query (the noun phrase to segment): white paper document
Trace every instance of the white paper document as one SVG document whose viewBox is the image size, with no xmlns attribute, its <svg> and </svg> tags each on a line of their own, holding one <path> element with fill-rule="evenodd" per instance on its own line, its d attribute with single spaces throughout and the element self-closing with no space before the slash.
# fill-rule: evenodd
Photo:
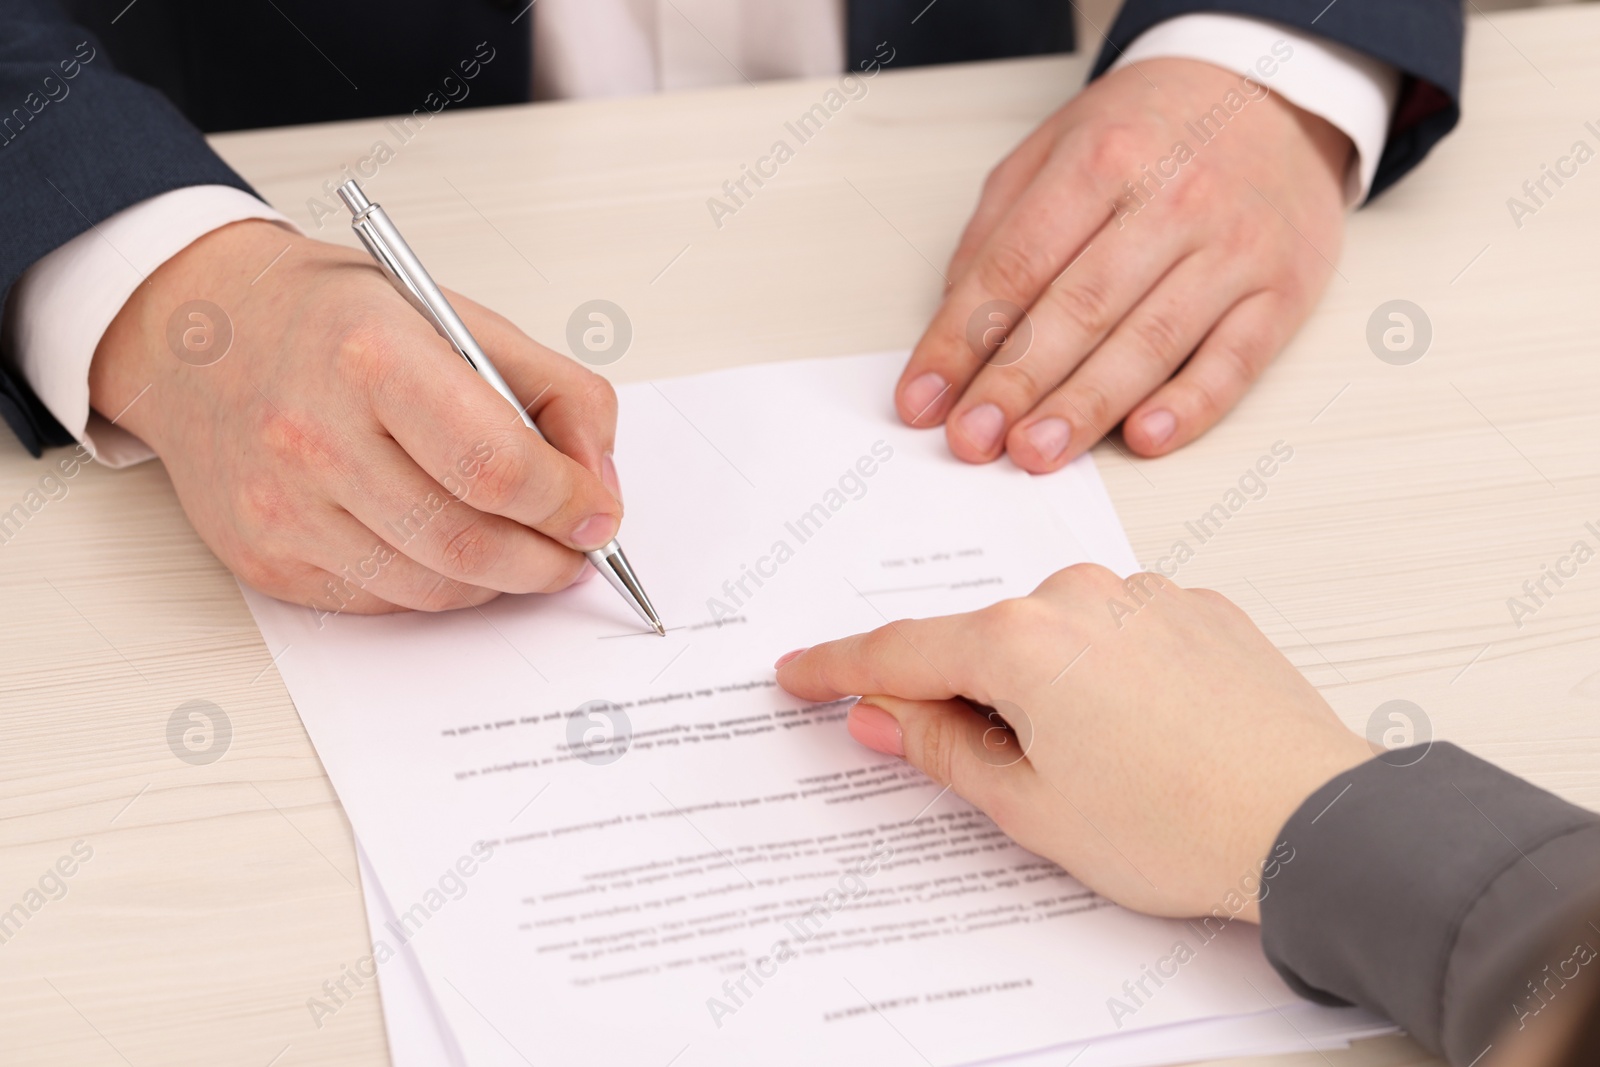
<svg viewBox="0 0 1600 1067">
<path fill-rule="evenodd" d="M 364 618 L 246 596 L 363 847 L 371 930 L 395 1044 L 433 1041 L 428 1055 L 473 1064 L 642 1064 L 648 1067 L 843 1062 L 955 1065 L 1231 1016 L 1259 1019 L 1227 1040 L 1263 1041 L 1263 1024 L 1305 1009 L 1264 961 L 1253 927 L 1150 919 L 1109 904 L 1053 865 L 1009 842 L 986 817 L 904 764 L 861 748 L 844 731 L 847 703 L 809 706 L 776 688 L 771 663 L 783 652 L 899 619 L 969 610 L 1027 592 L 1054 569 L 1092 559 L 1126 574 L 1136 563 L 1089 459 L 1041 479 L 1002 463 L 977 468 L 950 458 L 941 433 L 903 427 L 889 405 L 903 353 L 763 366 L 621 388 L 617 459 L 628 501 L 622 541 L 670 631 L 655 637 L 601 580 L 549 597 L 504 597 L 477 610 Z"/>
<path fill-rule="evenodd" d="M 1015 1067 L 1156 1067 L 1229 1057 L 1289 1054 L 1345 1048 L 1354 1039 L 1392 1033 L 1395 1025 L 1363 1009 L 1329 1007 L 1304 1003 L 1247 1015 L 1222 1017 L 1137 1030 L 987 1062 Z M 377 971 L 393 1067 L 463 1067 L 465 1062 L 442 1020 L 414 954 L 404 945 Z M 365 856 L 357 846 L 370 927 L 379 933 L 397 921 Z"/>
</svg>

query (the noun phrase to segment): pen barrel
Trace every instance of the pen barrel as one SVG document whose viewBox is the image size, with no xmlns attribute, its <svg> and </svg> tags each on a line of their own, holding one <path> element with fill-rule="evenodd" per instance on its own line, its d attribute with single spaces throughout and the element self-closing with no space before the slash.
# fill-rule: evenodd
<svg viewBox="0 0 1600 1067">
<path fill-rule="evenodd" d="M 381 206 L 370 202 L 352 179 L 339 188 L 339 194 L 353 214 L 352 225 L 364 244 L 394 285 L 491 387 L 515 409 L 526 426 L 538 433 L 538 428 L 514 392 L 482 350 L 471 333 Z"/>
</svg>

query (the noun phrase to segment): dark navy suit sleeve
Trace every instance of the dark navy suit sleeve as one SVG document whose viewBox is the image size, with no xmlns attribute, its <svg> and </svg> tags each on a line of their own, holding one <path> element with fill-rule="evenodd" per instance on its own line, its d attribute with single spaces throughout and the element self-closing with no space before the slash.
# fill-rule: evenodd
<svg viewBox="0 0 1600 1067">
<path fill-rule="evenodd" d="M 1099 76 L 1140 34 L 1156 24 L 1181 15 L 1199 13 L 1229 13 L 1272 21 L 1349 47 L 1395 67 L 1402 75 L 1401 91 L 1386 144 L 1374 177 L 1372 196 L 1384 190 L 1422 160 L 1428 152 L 1459 120 L 1464 30 L 1460 0 L 1308 0 L 1127 0 L 1111 29 L 1095 65 L 1092 76 Z"/>
<path fill-rule="evenodd" d="M 180 187 L 219 183 L 251 192 L 249 186 L 214 154 L 198 131 L 157 91 L 118 73 L 98 41 L 71 21 L 49 0 L 0 0 L 0 235 L 0 306 L 21 274 L 43 256 L 122 209 Z M 0 358 L 0 414 L 35 456 L 45 446 L 68 444 L 72 440 L 19 376 Z"/>
</svg>

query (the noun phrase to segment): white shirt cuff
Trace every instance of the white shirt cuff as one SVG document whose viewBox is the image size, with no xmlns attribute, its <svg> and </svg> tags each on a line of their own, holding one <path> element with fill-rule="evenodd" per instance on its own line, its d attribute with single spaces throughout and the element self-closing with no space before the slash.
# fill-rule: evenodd
<svg viewBox="0 0 1600 1067">
<path fill-rule="evenodd" d="M 1384 147 L 1400 81 L 1397 69 L 1338 43 L 1315 37 L 1273 22 L 1242 16 L 1204 13 L 1179 16 L 1151 27 L 1137 38 L 1112 65 L 1113 70 L 1138 61 L 1160 57 L 1197 59 L 1249 77 L 1307 112 L 1319 116 L 1349 137 L 1355 146 L 1355 159 L 1345 179 L 1346 204 L 1351 207 L 1365 200 Z"/>
<path fill-rule="evenodd" d="M 89 371 L 98 343 L 129 297 L 151 272 L 200 237 L 229 223 L 249 219 L 271 220 L 299 232 L 291 221 L 255 197 L 229 186 L 205 185 L 172 190 L 124 209 L 42 257 L 24 273 L 13 288 L 5 328 L 4 350 L 50 412 L 98 461 L 117 468 L 144 461 L 155 455 L 142 440 L 112 422 L 90 408 Z"/>
</svg>

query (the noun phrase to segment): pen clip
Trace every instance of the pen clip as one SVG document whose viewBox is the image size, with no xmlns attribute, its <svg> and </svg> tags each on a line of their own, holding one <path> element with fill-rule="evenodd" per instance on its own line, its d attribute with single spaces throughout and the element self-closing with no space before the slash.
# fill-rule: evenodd
<svg viewBox="0 0 1600 1067">
<path fill-rule="evenodd" d="M 401 294 L 446 340 L 450 341 L 464 359 L 468 358 L 466 353 L 461 351 L 431 306 L 400 267 L 398 262 L 381 235 L 371 223 L 367 216 L 363 215 L 352 220 L 352 227 L 383 272 Z"/>
</svg>

